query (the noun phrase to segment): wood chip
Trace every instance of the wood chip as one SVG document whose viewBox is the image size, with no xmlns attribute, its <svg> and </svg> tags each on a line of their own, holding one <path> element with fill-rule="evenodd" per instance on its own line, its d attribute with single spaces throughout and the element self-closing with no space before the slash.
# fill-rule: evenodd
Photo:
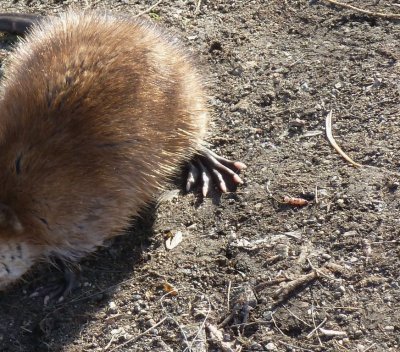
<svg viewBox="0 0 400 352">
<path fill-rule="evenodd" d="M 167 240 L 165 241 L 165 245 L 166 249 L 171 250 L 175 248 L 183 239 L 183 235 L 181 231 L 177 231 L 174 233 L 170 232 L 169 231 Z"/>
</svg>

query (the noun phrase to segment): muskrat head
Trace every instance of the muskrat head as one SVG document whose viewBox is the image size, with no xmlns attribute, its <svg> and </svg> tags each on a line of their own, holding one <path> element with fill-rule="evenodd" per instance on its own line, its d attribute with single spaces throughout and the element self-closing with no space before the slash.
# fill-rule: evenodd
<svg viewBox="0 0 400 352">
<path fill-rule="evenodd" d="M 39 255 L 38 247 L 31 243 L 24 233 L 24 228 L 15 213 L 8 207 L 0 203 L 0 290 L 2 290 L 12 283 L 16 281 L 32 266 Z"/>
</svg>

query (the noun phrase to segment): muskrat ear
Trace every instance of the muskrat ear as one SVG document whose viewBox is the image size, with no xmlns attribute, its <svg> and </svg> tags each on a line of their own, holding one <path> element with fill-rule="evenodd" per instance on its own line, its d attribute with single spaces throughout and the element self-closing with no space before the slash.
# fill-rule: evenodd
<svg viewBox="0 0 400 352">
<path fill-rule="evenodd" d="M 22 231 L 23 227 L 17 216 L 13 210 L 9 207 L 3 204 L 0 204 L 0 227 L 6 228 L 10 228 L 16 232 L 18 233 Z"/>
</svg>

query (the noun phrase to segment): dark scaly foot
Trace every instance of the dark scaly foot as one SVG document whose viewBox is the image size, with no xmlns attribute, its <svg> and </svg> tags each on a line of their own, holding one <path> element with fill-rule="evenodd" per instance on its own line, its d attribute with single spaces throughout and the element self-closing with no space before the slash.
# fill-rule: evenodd
<svg viewBox="0 0 400 352">
<path fill-rule="evenodd" d="M 202 185 L 202 193 L 204 197 L 208 195 L 211 183 L 216 183 L 219 189 L 224 193 L 229 191 L 227 184 L 235 184 L 233 185 L 243 184 L 243 180 L 239 177 L 238 172 L 246 168 L 245 164 L 241 162 L 229 160 L 220 156 L 206 148 L 202 148 L 189 164 L 189 170 L 186 185 L 186 191 L 190 191 L 197 182 L 200 181 Z"/>
<path fill-rule="evenodd" d="M 0 13 L 0 31 L 16 34 L 22 35 L 26 33 L 32 25 L 38 22 L 41 18 L 41 16 L 32 14 L 5 13 Z"/>
<path fill-rule="evenodd" d="M 74 289 L 78 286 L 80 271 L 79 267 L 75 265 L 74 267 L 68 266 L 66 263 L 59 259 L 55 259 L 56 265 L 63 273 L 64 277 L 60 282 L 48 285 L 44 287 L 37 289 L 32 296 L 40 296 L 44 297 L 44 304 L 46 305 L 50 302 L 54 302 L 59 303 L 63 301 L 65 297 L 69 296 Z"/>
</svg>

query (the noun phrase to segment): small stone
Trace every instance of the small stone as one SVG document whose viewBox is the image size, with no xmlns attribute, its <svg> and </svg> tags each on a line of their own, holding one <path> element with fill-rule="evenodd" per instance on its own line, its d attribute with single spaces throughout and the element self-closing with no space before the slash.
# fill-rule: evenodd
<svg viewBox="0 0 400 352">
<path fill-rule="evenodd" d="M 300 87 L 302 90 L 307 92 L 308 90 L 309 92 L 309 86 L 307 82 L 303 82 L 305 83 L 302 83 Z"/>
<path fill-rule="evenodd" d="M 132 294 L 132 301 L 138 301 L 142 299 L 142 296 L 138 294 L 134 294 L 133 296 Z"/>
<path fill-rule="evenodd" d="M 110 335 L 117 335 L 123 333 L 123 329 L 122 328 L 118 328 L 116 329 L 112 329 L 110 333 L 112 334 Z"/>
<path fill-rule="evenodd" d="M 334 86 L 337 90 L 338 89 L 342 88 L 342 86 L 343 86 L 341 82 L 336 83 Z"/>
<path fill-rule="evenodd" d="M 327 197 L 328 195 L 328 191 L 325 189 L 318 189 L 318 196 L 321 197 Z"/>
<path fill-rule="evenodd" d="M 262 209 L 263 206 L 262 203 L 258 203 L 254 206 L 255 210 L 257 210 L 258 211 Z"/>
<path fill-rule="evenodd" d="M 186 228 L 189 230 L 196 230 L 197 229 L 197 225 L 198 224 L 194 223 L 190 225 Z"/>
<path fill-rule="evenodd" d="M 336 202 L 338 206 L 343 206 L 344 204 L 344 200 L 342 199 L 338 199 Z"/>
<path fill-rule="evenodd" d="M 295 119 L 290 121 L 289 124 L 294 127 L 303 127 L 306 123 L 307 122 L 298 118 Z"/>
<path fill-rule="evenodd" d="M 157 324 L 156 323 L 154 320 L 154 319 L 149 319 L 145 324 L 145 326 L 149 328 Z"/>
<path fill-rule="evenodd" d="M 135 305 L 133 308 L 133 313 L 138 314 L 140 314 L 142 312 L 142 308 L 138 305 Z"/>
<path fill-rule="evenodd" d="M 250 107 L 250 103 L 249 102 L 245 100 L 242 100 L 236 104 L 232 106 L 230 110 L 233 112 L 237 111 L 242 112 L 246 112 L 248 111 Z"/>
<path fill-rule="evenodd" d="M 267 351 L 276 351 L 277 349 L 276 345 L 273 343 L 271 342 L 267 344 L 266 343 L 265 347 Z"/>
<path fill-rule="evenodd" d="M 256 351 L 261 351 L 263 350 L 263 346 L 261 344 L 257 343 L 253 343 L 250 347 L 251 350 Z"/>
<path fill-rule="evenodd" d="M 345 237 L 350 237 L 354 236 L 357 237 L 358 233 L 357 235 L 357 231 L 353 230 L 345 232 L 344 232 L 342 236 Z"/>
<path fill-rule="evenodd" d="M 326 253 L 323 253 L 322 256 L 322 258 L 326 260 L 330 260 L 332 257 L 332 256 Z"/>
<path fill-rule="evenodd" d="M 281 244 L 277 244 L 276 246 L 276 250 L 279 255 L 283 258 L 287 258 L 289 254 L 289 247 L 287 245 Z"/>
<path fill-rule="evenodd" d="M 387 325 L 389 326 L 385 326 L 384 329 L 386 331 L 390 332 L 394 331 L 394 326 L 393 326 Z"/>
<path fill-rule="evenodd" d="M 240 77 L 244 71 L 243 67 L 239 66 L 238 66 L 234 68 L 233 68 L 229 73 L 233 75 L 234 76 Z"/>
<path fill-rule="evenodd" d="M 271 321 L 272 320 L 272 316 L 273 312 L 271 311 L 266 311 L 265 313 L 264 311 L 263 318 L 263 319 L 267 321 Z"/>
<path fill-rule="evenodd" d="M 392 192 L 394 192 L 399 188 L 400 184 L 399 182 L 395 181 L 391 183 L 388 186 L 389 190 Z"/>
<path fill-rule="evenodd" d="M 109 303 L 108 310 L 107 309 L 108 313 L 112 314 L 116 314 L 118 311 L 117 306 L 115 302 L 112 301 Z"/>
</svg>

